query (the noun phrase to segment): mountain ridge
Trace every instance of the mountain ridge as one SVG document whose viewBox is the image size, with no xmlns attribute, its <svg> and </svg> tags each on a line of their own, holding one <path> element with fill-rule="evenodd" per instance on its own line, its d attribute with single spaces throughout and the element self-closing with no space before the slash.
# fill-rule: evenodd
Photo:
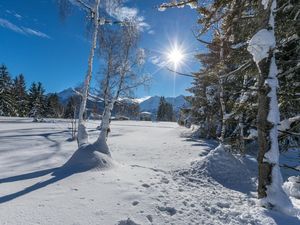
<svg viewBox="0 0 300 225">
<path fill-rule="evenodd" d="M 141 98 L 120 98 L 119 101 L 125 104 L 138 104 L 140 108 L 140 112 L 145 111 L 153 113 L 156 113 L 159 105 L 159 103 L 161 96 L 155 95 L 153 96 L 148 96 Z M 179 112 L 180 108 L 189 106 L 189 103 L 185 100 L 185 96 L 183 95 L 179 95 L 175 97 L 165 97 L 165 100 L 172 105 L 175 112 Z M 69 88 L 57 93 L 57 94 L 62 104 L 67 104 L 69 98 L 73 96 L 79 96 L 79 93 L 73 88 Z M 100 110 L 104 105 L 103 103 L 103 99 L 97 97 L 92 95 L 91 94 L 88 98 L 88 102 L 87 104 L 88 108 L 98 102 L 100 106 Z"/>
</svg>

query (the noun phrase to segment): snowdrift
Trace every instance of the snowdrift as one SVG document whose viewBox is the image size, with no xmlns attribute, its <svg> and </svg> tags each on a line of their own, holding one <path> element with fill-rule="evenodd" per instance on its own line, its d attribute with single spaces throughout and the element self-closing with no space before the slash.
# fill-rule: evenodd
<svg viewBox="0 0 300 225">
<path fill-rule="evenodd" d="M 109 155 L 102 153 L 97 150 L 97 146 L 94 144 L 87 144 L 89 145 L 84 145 L 77 149 L 73 155 L 71 157 L 61 168 L 58 173 L 62 172 L 75 173 L 84 172 L 90 170 L 95 170 L 106 169 L 112 167 L 114 164 L 112 159 Z"/>
<path fill-rule="evenodd" d="M 220 184 L 227 188 L 231 189 L 245 193 L 249 193 L 256 190 L 257 170 L 257 164 L 256 160 L 252 157 L 247 155 L 243 157 L 239 155 L 234 155 L 227 151 L 221 146 L 219 146 L 211 151 L 204 159 L 197 161 L 193 162 L 190 169 L 186 173 L 187 176 L 200 180 L 205 177 L 211 177 Z"/>
</svg>

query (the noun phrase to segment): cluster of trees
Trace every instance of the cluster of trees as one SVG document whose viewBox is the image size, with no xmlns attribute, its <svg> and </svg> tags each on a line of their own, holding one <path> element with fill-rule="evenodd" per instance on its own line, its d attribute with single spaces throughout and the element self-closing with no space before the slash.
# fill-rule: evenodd
<svg viewBox="0 0 300 225">
<path fill-rule="evenodd" d="M 119 101 L 115 103 L 114 109 L 116 117 L 123 116 L 133 119 L 134 119 L 138 118 L 140 110 L 139 104 L 138 103 L 126 102 L 126 100 L 122 100 L 124 101 Z"/>
<path fill-rule="evenodd" d="M 175 116 L 173 111 L 173 107 L 172 104 L 168 103 L 163 96 L 162 98 L 161 96 L 158 109 L 157 114 L 157 121 L 175 121 Z"/>
<path fill-rule="evenodd" d="M 191 112 L 194 123 L 200 124 L 199 132 L 202 137 L 218 138 L 221 145 L 228 144 L 237 151 L 244 153 L 246 141 L 258 140 L 258 195 L 264 207 L 275 208 L 284 211 L 284 207 L 281 207 L 282 202 L 278 202 L 277 198 L 288 199 L 281 187 L 282 181 L 279 166 L 279 142 L 287 149 L 291 147 L 299 146 L 300 107 L 299 102 L 300 83 L 299 50 L 300 45 L 299 30 L 299 14 L 300 2 L 295 0 L 264 0 L 260 1 L 244 0 L 215 0 L 207 4 L 201 1 L 193 0 L 183 0 L 162 4 L 159 9 L 163 10 L 167 8 L 196 5 L 199 16 L 200 31 L 195 35 L 199 42 L 207 47 L 207 51 L 196 56 L 202 65 L 201 70 L 194 74 L 195 78 L 192 86 L 189 90 L 193 95 L 188 98 L 192 106 Z M 204 39 L 204 35 L 212 36 L 211 42 Z M 291 206 L 291 202 L 286 199 L 285 206 Z"/>
<path fill-rule="evenodd" d="M 50 118 L 73 118 L 75 109 L 78 104 L 78 100 L 74 97 L 70 98 L 68 103 L 66 107 L 61 104 L 58 95 L 55 93 L 46 95 L 45 90 L 41 82 L 33 82 L 27 91 L 25 78 L 23 74 L 21 74 L 13 78 L 10 74 L 7 67 L 3 63 L 0 67 L 0 116 L 11 116 L 28 117 L 32 117 L 36 120 L 38 120 L 45 117 Z"/>
<path fill-rule="evenodd" d="M 270 87 L 265 87 L 270 69 L 268 65 L 259 65 L 252 59 L 247 42 L 251 39 L 255 32 L 266 25 L 268 29 L 272 29 L 269 24 L 265 25 L 269 20 L 269 16 L 261 2 L 245 1 L 215 1 L 211 8 L 199 7 L 198 11 L 201 19 L 199 21 L 201 28 L 198 40 L 207 47 L 208 52 L 196 55 L 202 66 L 201 71 L 197 72 L 192 87 L 188 89 L 193 95 L 187 99 L 192 103 L 192 114 L 193 122 L 200 125 L 199 136 L 207 138 L 223 138 L 225 142 L 231 144 L 234 150 L 245 152 L 245 141 L 250 141 L 256 138 L 255 132 L 260 123 L 257 113 L 259 109 L 267 111 L 269 100 L 260 98 L 268 92 Z M 281 122 L 299 115 L 300 109 L 299 101 L 300 83 L 299 50 L 300 46 L 299 31 L 299 18 L 297 14 L 300 4 L 295 1 L 283 1 L 278 1 L 275 20 L 275 30 L 276 43 L 274 49 L 278 71 L 278 80 L 279 84 L 278 99 Z M 281 131 L 279 138 L 282 149 L 286 150 L 290 147 L 299 146 L 299 136 L 292 134 L 299 131 L 299 122 L 295 121 L 288 131 Z M 212 42 L 201 40 L 201 36 L 209 31 L 213 32 Z M 267 63 L 271 63 L 271 54 Z"/>
</svg>

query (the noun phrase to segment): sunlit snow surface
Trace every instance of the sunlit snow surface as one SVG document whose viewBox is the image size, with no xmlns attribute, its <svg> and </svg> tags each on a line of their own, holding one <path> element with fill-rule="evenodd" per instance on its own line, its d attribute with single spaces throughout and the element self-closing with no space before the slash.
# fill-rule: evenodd
<svg viewBox="0 0 300 225">
<path fill-rule="evenodd" d="M 63 174 L 58 172 L 60 167 L 67 161 L 77 148 L 76 143 L 67 141 L 70 136 L 68 120 L 48 120 L 44 123 L 33 123 L 31 119 L 9 118 L 0 118 L 0 225 L 31 225 L 35 224 L 52 225 L 60 224 L 67 225 L 86 225 L 91 224 L 105 225 L 152 224 L 159 225 L 172 224 L 176 225 L 215 224 L 300 224 L 298 218 L 288 217 L 273 211 L 268 211 L 257 206 L 255 189 L 251 185 L 254 180 L 251 168 L 244 168 L 247 163 L 226 153 L 211 150 L 216 147 L 215 143 L 196 140 L 189 138 L 189 130 L 179 127 L 174 123 L 158 123 L 134 121 L 112 121 L 112 131 L 109 136 L 109 143 L 114 161 L 110 167 L 101 170 L 95 169 L 86 172 Z M 99 125 L 99 121 L 91 121 L 87 123 L 92 140 L 96 140 L 98 132 L 95 128 Z M 254 157 L 247 157 L 246 161 L 251 164 L 255 163 Z M 229 181 L 225 177 L 233 168 L 237 170 L 232 174 L 228 174 Z M 299 204 L 298 200 L 293 199 L 295 204 Z M 242 171 L 247 171 L 243 177 Z M 198 172 L 192 173 L 196 168 Z M 194 160 L 193 166 L 189 165 Z"/>
</svg>

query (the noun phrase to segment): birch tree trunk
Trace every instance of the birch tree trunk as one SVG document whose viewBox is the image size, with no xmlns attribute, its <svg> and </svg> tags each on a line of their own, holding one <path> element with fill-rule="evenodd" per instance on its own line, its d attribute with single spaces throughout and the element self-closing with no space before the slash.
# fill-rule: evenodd
<svg viewBox="0 0 300 225">
<path fill-rule="evenodd" d="M 99 136 L 95 144 L 99 150 L 99 151 L 108 155 L 111 155 L 107 144 L 107 140 L 108 134 L 110 127 L 110 120 L 112 111 L 115 103 L 119 97 L 126 73 L 122 73 L 116 94 L 111 101 L 108 100 L 109 96 L 108 95 L 109 85 L 109 81 L 110 77 L 108 76 L 107 78 L 105 90 L 105 106 L 104 111 L 102 116 L 101 125 L 100 124 L 101 130 Z"/>
<path fill-rule="evenodd" d="M 105 105 L 104 111 L 102 117 L 100 134 L 97 140 L 94 144 L 96 146 L 97 150 L 101 152 L 110 156 L 111 155 L 107 143 L 107 139 L 110 123 L 111 114 L 114 104 L 115 101 L 112 101 Z"/>
<path fill-rule="evenodd" d="M 82 100 L 80 106 L 79 114 L 78 129 L 77 141 L 79 147 L 85 144 L 88 144 L 88 134 L 85 126 L 84 115 L 86 108 L 91 78 L 92 76 L 93 63 L 95 52 L 95 50 L 97 46 L 97 40 L 99 24 L 99 14 L 100 0 L 96 0 L 94 9 L 93 26 L 94 26 L 93 31 L 92 41 L 90 53 L 88 61 L 88 68 L 84 83 L 84 85 L 82 95 Z"/>
</svg>

